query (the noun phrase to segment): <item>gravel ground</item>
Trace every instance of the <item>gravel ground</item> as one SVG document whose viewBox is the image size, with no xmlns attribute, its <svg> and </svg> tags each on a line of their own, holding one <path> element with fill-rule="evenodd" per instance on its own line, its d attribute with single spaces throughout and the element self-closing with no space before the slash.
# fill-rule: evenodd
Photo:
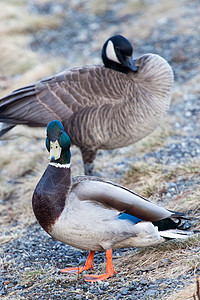
<svg viewBox="0 0 200 300">
<path fill-rule="evenodd" d="M 24 238 L 16 239 L 9 243 L 9 249 L 6 243 L 3 247 L 4 255 L 4 270 L 2 270 L 2 278 L 0 281 L 0 296 L 8 295 L 8 299 L 162 299 L 162 296 L 166 295 L 174 289 L 179 290 L 193 280 L 193 270 L 185 274 L 180 275 L 176 278 L 163 278 L 152 280 L 148 280 L 145 275 L 146 269 L 142 268 L 138 268 L 133 273 L 132 278 L 126 275 L 118 273 L 115 278 L 104 282 L 98 282 L 94 284 L 84 282 L 83 277 L 78 278 L 76 275 L 66 275 L 59 274 L 59 269 L 64 267 L 71 266 L 83 265 L 88 254 L 86 251 L 79 251 L 73 248 L 51 239 L 44 231 L 40 230 L 39 225 L 34 225 L 29 228 L 22 230 L 20 233 Z M 114 251 L 113 256 L 114 266 L 119 258 L 128 255 L 134 254 L 135 249 L 120 249 Z M 95 257 L 94 262 L 94 266 L 104 262 L 104 254 L 99 252 Z M 167 263 L 168 259 L 162 259 L 161 264 Z M 195 271 L 200 274 L 200 268 Z M 197 248 L 195 252 L 200 252 Z M 13 263 L 13 268 L 9 265 Z M 17 290 L 17 295 L 14 294 Z"/>
<path fill-rule="evenodd" d="M 194 270 L 172 277 L 163 277 L 149 280 L 142 268 L 133 269 L 132 277 L 119 270 L 115 278 L 93 284 L 85 283 L 82 277 L 59 274 L 59 268 L 75 265 L 83 265 L 88 254 L 53 240 L 35 223 L 24 229 L 17 221 L 6 227 L 4 238 L 8 237 L 8 241 L 3 244 L 0 252 L 2 267 L 0 274 L 0 298 L 5 299 L 168 299 L 168 295 L 174 291 L 181 289 L 193 282 L 194 278 Z M 165 140 L 163 145 L 152 151 L 134 156 L 134 146 L 110 151 L 100 151 L 97 158 L 98 164 L 104 163 L 100 166 L 102 176 L 119 182 L 130 166 L 137 162 L 144 162 L 151 165 L 158 164 L 162 165 L 164 171 L 169 166 L 177 166 L 181 163 L 186 163 L 200 158 L 200 121 L 200 89 L 199 84 L 200 58 L 199 15 L 200 11 L 199 1 L 176 1 L 176 5 L 171 13 L 158 13 L 157 26 L 150 24 L 151 32 L 143 38 L 136 36 L 135 41 L 136 54 L 151 52 L 158 53 L 167 59 L 173 68 L 175 76 L 175 84 L 172 103 L 167 120 L 172 132 Z M 144 17 L 141 11 L 119 15 L 119 10 L 123 10 L 126 4 L 119 1 L 113 1 L 112 10 L 104 11 L 100 14 L 88 13 L 88 4 L 77 0 L 69 7 L 67 2 L 40 2 L 29 1 L 30 10 L 35 13 L 42 14 L 51 14 L 61 11 L 67 11 L 66 18 L 62 27 L 54 30 L 44 30 L 33 35 L 30 45 L 33 49 L 43 55 L 48 52 L 48 58 L 57 55 L 66 56 L 66 66 L 80 65 L 82 61 L 99 63 L 98 37 L 105 32 L 109 35 L 117 33 L 119 28 L 131 35 L 133 31 L 129 32 L 128 27 L 137 28 L 137 24 Z M 183 177 L 174 182 L 166 183 L 165 197 L 172 200 L 188 189 L 196 189 L 200 184 L 200 179 L 198 175 L 191 178 Z M 124 258 L 128 255 L 134 255 L 137 249 L 121 249 L 114 251 L 114 266 L 120 258 Z M 151 14 L 153 5 L 158 5 L 161 1 L 145 1 L 147 6 L 146 14 Z M 103 262 L 105 258 L 103 253 L 99 253 L 95 257 L 94 263 L 96 267 Z M 199 246 L 194 246 L 194 253 L 199 254 Z M 196 272 L 200 274 L 200 269 L 197 265 Z M 117 167 L 113 169 L 113 158 Z M 79 156 L 77 163 L 82 164 Z"/>
</svg>

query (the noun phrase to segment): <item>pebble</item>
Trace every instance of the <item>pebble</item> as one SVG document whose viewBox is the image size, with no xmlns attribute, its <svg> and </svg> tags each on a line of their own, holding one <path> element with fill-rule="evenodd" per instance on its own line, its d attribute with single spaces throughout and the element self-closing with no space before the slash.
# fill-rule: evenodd
<svg viewBox="0 0 200 300">
<path fill-rule="evenodd" d="M 120 291 L 122 295 L 127 295 L 127 294 L 129 290 L 128 288 L 122 288 Z"/>
<path fill-rule="evenodd" d="M 81 295 L 77 295 L 73 297 L 75 298 L 74 299 L 78 300 L 82 299 L 82 296 Z"/>
<path fill-rule="evenodd" d="M 159 293 L 158 292 L 156 289 L 151 289 L 147 290 L 144 294 L 145 298 L 155 297 L 158 296 Z"/>
</svg>

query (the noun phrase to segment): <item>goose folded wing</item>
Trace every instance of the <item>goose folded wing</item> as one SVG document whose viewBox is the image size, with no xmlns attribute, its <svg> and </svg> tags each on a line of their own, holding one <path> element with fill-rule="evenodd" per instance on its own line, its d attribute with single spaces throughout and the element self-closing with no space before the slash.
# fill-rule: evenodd
<svg viewBox="0 0 200 300">
<path fill-rule="evenodd" d="M 30 126 L 46 126 L 48 122 L 56 119 L 63 122 L 79 110 L 87 106 L 96 106 L 107 103 L 114 99 L 120 101 L 123 99 L 116 89 L 111 85 L 112 76 L 109 77 L 105 68 L 96 66 L 98 67 L 84 67 L 80 69 L 74 69 L 60 73 L 56 75 L 16 90 L 4 97 L 0 101 L 0 121 L 15 124 L 26 124 Z"/>
<path fill-rule="evenodd" d="M 9 122 L 15 124 L 26 124 L 30 126 L 45 126 L 51 121 L 55 119 L 62 121 L 62 117 L 68 118 L 72 113 L 71 109 L 65 105 L 62 100 L 62 89 L 59 89 L 59 80 L 56 79 L 56 77 L 52 77 L 43 81 L 37 82 L 34 84 L 26 86 L 22 88 L 16 90 L 1 99 L 0 106 L 0 121 L 5 122 Z"/>
</svg>

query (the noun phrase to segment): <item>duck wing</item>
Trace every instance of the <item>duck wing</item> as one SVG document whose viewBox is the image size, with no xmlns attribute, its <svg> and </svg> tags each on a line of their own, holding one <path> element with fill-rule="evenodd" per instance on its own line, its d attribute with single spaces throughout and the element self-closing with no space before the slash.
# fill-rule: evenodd
<svg viewBox="0 0 200 300">
<path fill-rule="evenodd" d="M 170 211 L 142 197 L 130 190 L 124 187 L 109 181 L 104 180 L 99 178 L 83 176 L 78 176 L 73 178 L 72 185 L 72 191 L 76 193 L 80 201 L 89 201 L 96 205 L 101 205 L 107 208 L 112 210 L 116 210 L 120 213 L 124 212 L 145 221 L 155 222 L 164 219 L 172 217 L 180 217 L 185 215 L 180 213 Z"/>
</svg>

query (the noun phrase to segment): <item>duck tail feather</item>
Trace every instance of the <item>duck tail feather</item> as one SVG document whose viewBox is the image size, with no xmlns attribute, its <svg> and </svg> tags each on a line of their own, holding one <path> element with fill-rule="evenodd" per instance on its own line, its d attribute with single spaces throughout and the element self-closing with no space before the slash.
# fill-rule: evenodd
<svg viewBox="0 0 200 300">
<path fill-rule="evenodd" d="M 190 220 L 189 222 L 189 218 L 184 215 L 185 216 L 182 216 L 174 214 L 173 213 L 172 217 L 163 219 L 153 222 L 151 222 L 155 225 L 153 226 L 157 226 L 159 231 L 164 231 L 172 229 L 187 230 L 192 226 Z"/>
<path fill-rule="evenodd" d="M 159 231 L 160 236 L 165 238 L 168 239 L 178 239 L 176 238 L 183 239 L 194 235 L 194 232 L 192 231 L 188 231 L 176 229 L 169 229 L 171 230 Z"/>
</svg>

